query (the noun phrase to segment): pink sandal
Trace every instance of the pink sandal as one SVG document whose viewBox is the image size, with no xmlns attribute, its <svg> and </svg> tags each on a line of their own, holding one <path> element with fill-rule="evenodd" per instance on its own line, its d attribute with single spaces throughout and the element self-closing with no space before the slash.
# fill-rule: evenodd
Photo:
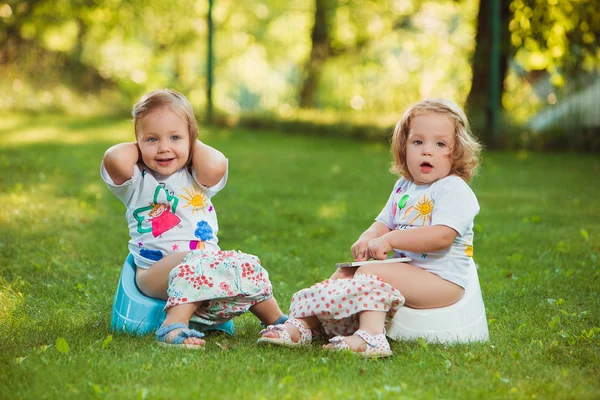
<svg viewBox="0 0 600 400">
<path fill-rule="evenodd" d="M 275 332 L 279 334 L 279 338 L 262 337 L 257 340 L 257 344 L 266 344 L 264 343 L 279 345 L 289 347 L 308 346 L 312 341 L 312 334 L 311 330 L 306 328 L 298 319 L 290 318 L 284 324 L 276 325 L 269 325 L 259 333 L 262 335 L 268 332 Z M 285 324 L 290 324 L 300 331 L 300 337 L 298 342 L 293 342 L 289 333 L 285 328 Z"/>
<path fill-rule="evenodd" d="M 366 351 L 353 351 L 345 340 L 345 336 L 336 336 L 328 341 L 334 345 L 332 350 L 337 351 L 348 350 L 359 356 L 367 358 L 373 358 L 388 357 L 393 355 L 388 341 L 384 333 L 373 336 L 363 330 L 358 330 L 353 335 L 360 337 L 366 342 L 367 346 Z"/>
</svg>

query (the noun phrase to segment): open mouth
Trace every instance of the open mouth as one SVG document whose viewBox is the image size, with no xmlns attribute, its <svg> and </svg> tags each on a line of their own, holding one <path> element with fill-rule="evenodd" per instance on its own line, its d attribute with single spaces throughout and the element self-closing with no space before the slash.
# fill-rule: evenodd
<svg viewBox="0 0 600 400">
<path fill-rule="evenodd" d="M 433 167 L 430 163 L 426 162 L 424 162 L 420 164 L 421 171 L 426 172 L 430 172 L 433 168 Z"/>
<path fill-rule="evenodd" d="M 169 165 L 174 159 L 175 158 L 171 158 L 167 159 L 157 159 L 156 161 L 159 165 L 164 166 Z"/>
</svg>

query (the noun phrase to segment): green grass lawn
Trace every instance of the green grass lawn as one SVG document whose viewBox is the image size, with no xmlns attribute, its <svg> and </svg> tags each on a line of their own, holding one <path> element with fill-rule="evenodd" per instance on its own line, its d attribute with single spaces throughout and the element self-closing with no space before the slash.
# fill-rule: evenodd
<svg viewBox="0 0 600 400">
<path fill-rule="evenodd" d="M 472 184 L 482 207 L 476 222 L 475 254 L 489 323 L 490 343 L 449 346 L 410 342 L 393 342 L 394 357 L 383 360 L 363 360 L 347 354 L 324 353 L 318 344 L 303 350 L 255 346 L 260 326 L 251 314 L 236 318 L 236 337 L 211 336 L 204 352 L 189 352 L 159 348 L 151 335 L 140 338 L 110 332 L 111 304 L 122 264 L 127 253 L 128 234 L 122 205 L 105 187 L 99 175 L 100 158 L 110 145 L 134 137 L 131 122 L 88 118 L 3 116 L 0 132 L 0 398 L 249 398 L 357 398 L 457 399 L 474 398 L 598 398 L 600 391 L 600 159 L 595 155 L 486 152 L 482 171 Z M 202 139 L 224 152 L 231 162 L 228 186 L 212 200 L 219 214 L 220 242 L 223 249 L 238 249 L 258 255 L 270 274 L 277 299 L 285 310 L 294 291 L 330 276 L 336 262 L 350 260 L 350 246 L 384 206 L 395 178 L 387 171 L 389 152 L 385 144 L 257 131 L 209 130 Z"/>
</svg>

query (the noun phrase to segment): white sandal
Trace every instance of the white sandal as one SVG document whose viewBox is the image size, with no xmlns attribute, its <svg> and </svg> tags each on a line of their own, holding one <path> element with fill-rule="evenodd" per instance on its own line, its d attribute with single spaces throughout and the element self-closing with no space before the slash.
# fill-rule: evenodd
<svg viewBox="0 0 600 400">
<path fill-rule="evenodd" d="M 346 350 L 350 351 L 354 354 L 367 358 L 373 358 L 388 357 L 393 355 L 388 341 L 384 333 L 373 336 L 363 330 L 358 330 L 353 335 L 360 337 L 366 342 L 367 346 L 366 351 L 353 351 L 345 340 L 345 336 L 336 336 L 328 341 L 335 346 L 330 350 L 339 351 Z"/>
<path fill-rule="evenodd" d="M 269 325 L 259 333 L 262 335 L 268 332 L 276 332 L 279 334 L 279 338 L 262 337 L 257 340 L 257 344 L 266 344 L 264 343 L 279 345 L 289 347 L 308 346 L 312 341 L 312 334 L 311 330 L 306 328 L 298 319 L 290 318 L 284 324 L 276 325 Z M 290 324 L 299 330 L 300 336 L 298 342 L 293 342 L 289 333 L 285 328 L 285 324 Z"/>
</svg>

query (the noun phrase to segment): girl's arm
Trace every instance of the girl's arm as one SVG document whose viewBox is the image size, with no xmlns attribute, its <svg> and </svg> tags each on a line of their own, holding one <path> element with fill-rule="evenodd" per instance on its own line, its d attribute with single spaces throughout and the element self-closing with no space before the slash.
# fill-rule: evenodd
<svg viewBox="0 0 600 400">
<path fill-rule="evenodd" d="M 120 185 L 132 178 L 134 173 L 134 165 L 138 162 L 139 154 L 139 149 L 136 142 L 127 142 L 114 145 L 105 152 L 103 160 L 104 166 L 110 177 L 116 185 Z"/>
<path fill-rule="evenodd" d="M 192 163 L 196 173 L 196 177 L 197 181 L 207 187 L 211 187 L 217 184 L 222 178 L 225 175 L 227 167 L 227 161 L 224 155 L 219 151 L 197 140 L 192 151 Z"/>
<path fill-rule="evenodd" d="M 377 259 L 385 259 L 390 251 L 395 248 L 413 252 L 422 253 L 440 251 L 449 247 L 453 242 L 458 234 L 454 229 L 444 225 L 438 225 L 404 230 L 394 230 L 370 241 L 368 245 L 368 250 L 372 258 Z"/>
</svg>

